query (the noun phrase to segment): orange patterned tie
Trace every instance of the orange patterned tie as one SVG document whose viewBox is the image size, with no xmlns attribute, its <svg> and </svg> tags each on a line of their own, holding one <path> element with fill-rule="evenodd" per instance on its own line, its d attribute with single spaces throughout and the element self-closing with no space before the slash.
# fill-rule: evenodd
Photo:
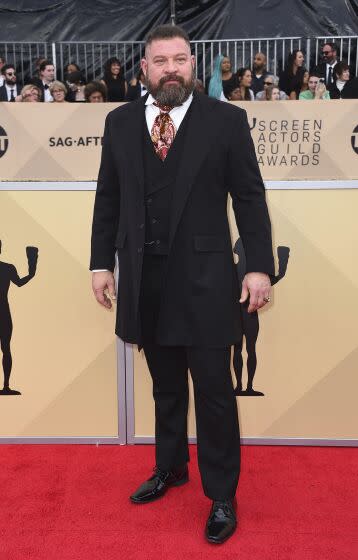
<svg viewBox="0 0 358 560">
<path fill-rule="evenodd" d="M 158 103 L 154 103 L 160 110 L 160 114 L 156 116 L 151 132 L 151 138 L 153 142 L 156 153 L 162 161 L 164 161 L 174 140 L 176 132 L 175 126 L 169 114 L 173 107 L 159 105 Z"/>
</svg>

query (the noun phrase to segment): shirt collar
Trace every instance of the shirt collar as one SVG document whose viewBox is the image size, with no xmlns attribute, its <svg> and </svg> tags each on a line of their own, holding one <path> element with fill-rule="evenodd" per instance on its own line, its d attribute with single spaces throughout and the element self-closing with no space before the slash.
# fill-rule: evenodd
<svg viewBox="0 0 358 560">
<path fill-rule="evenodd" d="M 193 97 L 193 93 L 191 93 L 186 101 L 181 105 L 177 107 L 175 107 L 171 110 L 182 108 L 187 109 L 190 105 L 192 101 Z M 155 100 L 151 93 L 149 94 L 147 99 L 145 103 L 146 106 L 153 105 L 155 102 Z"/>
</svg>

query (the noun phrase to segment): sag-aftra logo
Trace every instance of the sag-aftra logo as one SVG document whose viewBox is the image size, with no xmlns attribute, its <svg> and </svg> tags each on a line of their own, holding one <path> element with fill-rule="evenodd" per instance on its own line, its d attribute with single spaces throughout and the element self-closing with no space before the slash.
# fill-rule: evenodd
<svg viewBox="0 0 358 560">
<path fill-rule="evenodd" d="M 5 130 L 0 126 L 0 158 L 5 154 L 8 148 L 9 142 L 7 134 Z"/>
</svg>

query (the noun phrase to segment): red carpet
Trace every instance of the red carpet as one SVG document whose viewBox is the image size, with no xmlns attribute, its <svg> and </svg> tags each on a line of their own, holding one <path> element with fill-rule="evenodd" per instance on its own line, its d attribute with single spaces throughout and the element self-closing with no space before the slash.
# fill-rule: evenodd
<svg viewBox="0 0 358 560">
<path fill-rule="evenodd" d="M 160 501 L 143 506 L 135 506 L 128 502 L 128 494 L 143 480 L 149 476 L 153 461 L 153 446 L 128 446 L 36 445 L 3 445 L 0 449 L 0 493 L 1 497 L 0 520 L 0 560 L 187 560 L 358 560 L 358 449 L 342 448 L 258 447 L 247 446 L 243 448 L 243 468 L 239 492 L 239 528 L 234 537 L 222 546 L 208 545 L 203 538 L 203 530 L 210 503 L 202 494 L 196 461 L 196 448 L 191 445 L 190 483 L 180 488 L 171 489 Z"/>
</svg>

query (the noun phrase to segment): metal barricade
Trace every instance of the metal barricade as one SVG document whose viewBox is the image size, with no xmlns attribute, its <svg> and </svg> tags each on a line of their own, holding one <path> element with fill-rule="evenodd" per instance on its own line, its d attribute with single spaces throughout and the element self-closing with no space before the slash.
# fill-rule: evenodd
<svg viewBox="0 0 358 560">
<path fill-rule="evenodd" d="M 196 77 L 201 79 L 205 87 L 213 71 L 215 57 L 219 54 L 229 56 L 234 71 L 241 67 L 252 67 L 254 57 L 257 52 L 263 52 L 267 59 L 267 70 L 278 76 L 285 65 L 289 52 L 295 49 L 301 49 L 305 56 L 305 65 L 308 70 L 318 64 L 321 57 L 321 49 L 323 44 L 328 41 L 334 41 L 337 45 L 339 58 L 347 61 L 358 76 L 358 36 L 342 36 L 330 37 L 326 36 L 309 38 L 298 37 L 253 38 L 222 40 L 200 40 L 192 41 L 192 51 L 196 59 Z M 138 73 L 141 59 L 144 55 L 144 41 L 118 42 L 90 41 L 69 41 L 56 43 L 36 42 L 16 42 L 10 43 L 0 42 L 0 53 L 8 63 L 13 63 L 17 69 L 20 84 L 26 82 L 28 77 L 36 74 L 35 60 L 42 57 L 51 59 L 55 64 L 58 78 L 64 81 L 64 70 L 66 65 L 71 62 L 75 62 L 83 72 L 86 81 L 103 78 L 103 68 L 107 58 L 116 57 L 121 61 L 126 79 L 130 80 Z"/>
<path fill-rule="evenodd" d="M 74 62 L 83 70 L 84 76 L 87 82 L 91 80 L 98 80 L 103 77 L 104 65 L 107 60 L 112 57 L 118 58 L 121 62 L 124 74 L 128 80 L 132 79 L 139 70 L 140 60 L 144 54 L 144 42 L 140 41 L 126 42 L 71 42 L 60 42 L 56 43 L 56 55 L 57 73 L 62 81 L 64 78 L 64 68 L 69 63 Z"/>
<path fill-rule="evenodd" d="M 4 57 L 5 61 L 14 65 L 18 73 L 18 82 L 21 86 L 29 79 L 36 74 L 36 60 L 40 58 L 52 58 L 53 52 L 52 45 L 46 42 L 0 42 L 0 56 Z"/>
</svg>

